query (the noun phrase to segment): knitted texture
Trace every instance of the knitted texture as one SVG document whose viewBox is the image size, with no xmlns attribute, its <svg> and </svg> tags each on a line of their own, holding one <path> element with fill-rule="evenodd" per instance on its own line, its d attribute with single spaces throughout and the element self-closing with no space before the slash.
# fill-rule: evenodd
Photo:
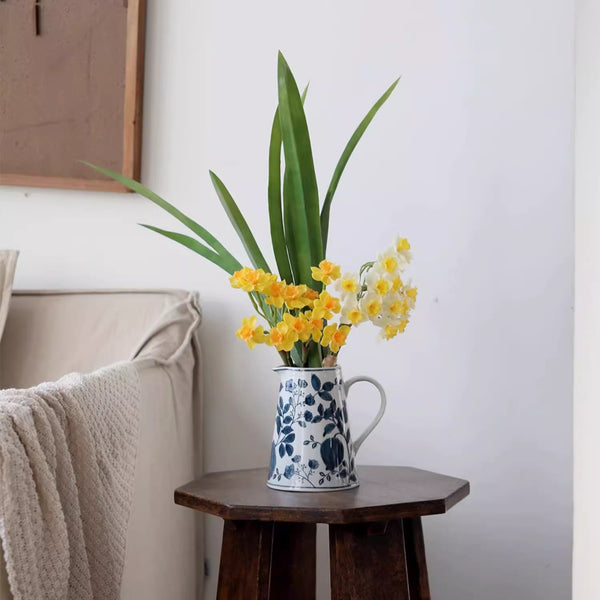
<svg viewBox="0 0 600 600">
<path fill-rule="evenodd" d="M 126 534 L 133 492 L 135 465 L 139 431 L 140 380 L 133 363 L 119 363 L 88 375 L 71 374 L 54 383 L 48 383 L 26 390 L 0 390 L 0 532 L 10 587 L 14 600 L 117 600 L 120 596 L 120 587 L 125 555 Z"/>
</svg>

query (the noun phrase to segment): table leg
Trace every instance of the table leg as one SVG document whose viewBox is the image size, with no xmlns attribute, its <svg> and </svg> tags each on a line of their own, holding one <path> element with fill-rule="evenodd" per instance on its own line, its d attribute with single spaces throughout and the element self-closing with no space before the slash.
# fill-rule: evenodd
<svg viewBox="0 0 600 600">
<path fill-rule="evenodd" d="M 219 600 L 314 600 L 316 591 L 316 526 L 312 524 L 263 522 L 255 521 L 238 521 L 226 520 L 224 526 L 217 596 Z"/>
<path fill-rule="evenodd" d="M 415 518 L 407 518 L 403 520 L 407 566 L 411 600 L 431 600 L 427 569 L 423 532 L 421 518 L 416 516 Z"/>
<path fill-rule="evenodd" d="M 270 600 L 315 600 L 316 596 L 316 524 L 292 523 L 274 522 L 274 533 L 271 565 L 270 588 Z"/>
<path fill-rule="evenodd" d="M 382 523 L 343 525 L 329 525 L 331 584 L 332 600 L 410 600 L 404 542 L 403 523 L 401 519 Z"/>
<path fill-rule="evenodd" d="M 218 600 L 241 600 L 242 598 L 250 600 L 269 600 L 268 591 L 273 532 L 273 523 L 250 521 L 236 521 L 226 520 L 224 525 L 217 595 Z"/>
</svg>

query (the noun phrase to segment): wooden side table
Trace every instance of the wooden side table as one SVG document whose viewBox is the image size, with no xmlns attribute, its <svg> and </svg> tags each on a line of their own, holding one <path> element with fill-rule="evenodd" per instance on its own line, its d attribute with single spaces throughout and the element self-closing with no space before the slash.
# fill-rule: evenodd
<svg viewBox="0 0 600 600">
<path fill-rule="evenodd" d="M 469 482 L 459 479 L 408 467 L 362 467 L 358 469 L 361 485 L 356 489 L 334 492 L 303 493 L 272 490 L 265 485 L 267 474 L 265 469 L 233 471 L 208 474 L 175 490 L 175 500 L 177 504 L 219 516 L 225 520 L 218 585 L 218 600 L 314 600 L 316 591 L 316 523 L 329 524 L 331 582 L 332 600 L 429 600 L 430 596 L 421 520 L 421 516 L 444 513 L 469 494 Z"/>
</svg>

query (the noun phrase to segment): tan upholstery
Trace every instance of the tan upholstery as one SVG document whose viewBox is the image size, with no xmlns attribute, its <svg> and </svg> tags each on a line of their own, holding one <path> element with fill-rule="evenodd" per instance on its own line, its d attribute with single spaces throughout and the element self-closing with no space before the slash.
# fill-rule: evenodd
<svg viewBox="0 0 600 600">
<path fill-rule="evenodd" d="M 202 538 L 199 534 L 199 523 L 192 512 L 173 504 L 173 489 L 194 477 L 201 470 L 200 437 L 201 428 L 200 357 L 196 331 L 201 317 L 195 296 L 181 291 L 103 292 L 16 292 L 13 296 L 3 339 L 0 344 L 0 387 L 29 387 L 46 380 L 54 380 L 71 371 L 88 372 L 117 361 L 134 359 L 139 371 L 143 389 L 140 436 L 136 470 L 134 498 L 128 531 L 126 556 L 121 600 L 161 600 L 168 598 L 191 600 L 201 597 Z M 3 561 L 0 559 L 0 600 L 12 600 L 5 578 Z"/>
<path fill-rule="evenodd" d="M 13 250 L 0 250 L 0 340 L 2 336 L 7 315 L 12 292 L 12 288 L 16 264 L 18 256 L 18 252 Z"/>
</svg>

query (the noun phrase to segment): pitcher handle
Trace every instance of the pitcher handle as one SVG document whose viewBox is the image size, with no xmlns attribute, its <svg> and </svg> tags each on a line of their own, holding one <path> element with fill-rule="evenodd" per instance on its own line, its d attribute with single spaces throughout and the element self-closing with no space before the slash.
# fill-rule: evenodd
<svg viewBox="0 0 600 600">
<path fill-rule="evenodd" d="M 372 384 L 377 388 L 380 394 L 380 405 L 378 413 L 373 420 L 365 430 L 353 443 L 355 452 L 357 452 L 364 441 L 377 425 L 383 416 L 387 403 L 385 391 L 379 382 L 373 378 L 365 376 L 356 376 L 345 381 L 344 386 L 344 392 L 346 397 L 348 396 L 348 392 L 350 387 L 357 382 L 364 381 Z"/>
</svg>

